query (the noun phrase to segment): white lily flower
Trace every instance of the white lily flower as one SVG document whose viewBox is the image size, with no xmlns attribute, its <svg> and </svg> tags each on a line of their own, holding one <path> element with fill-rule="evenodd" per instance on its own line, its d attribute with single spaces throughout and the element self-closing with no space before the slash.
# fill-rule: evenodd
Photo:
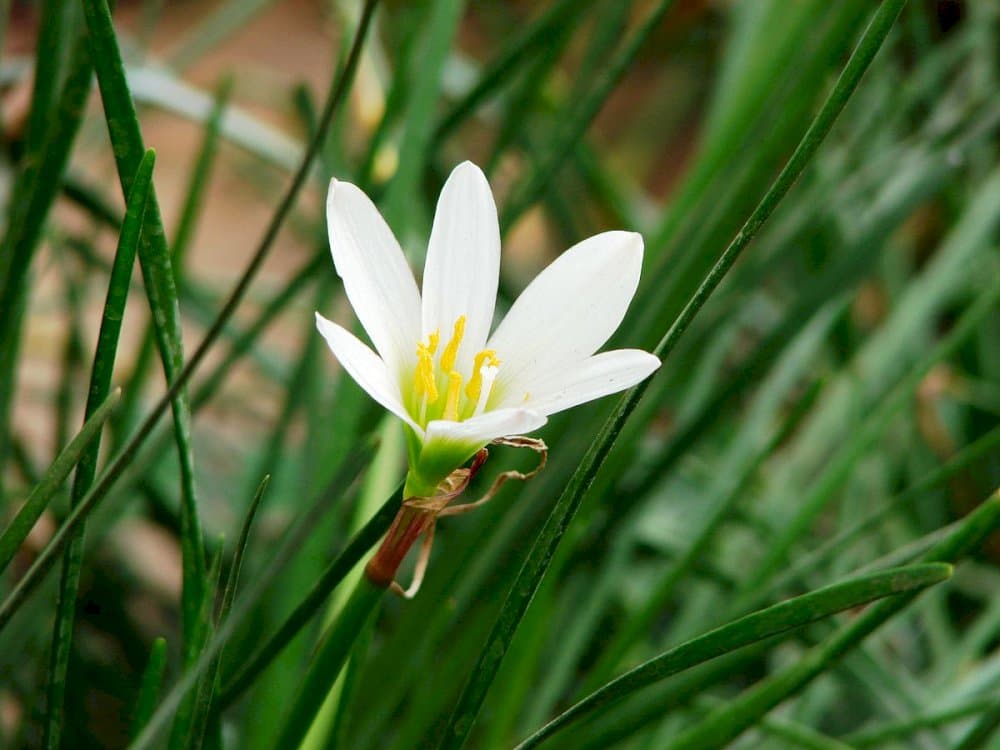
<svg viewBox="0 0 1000 750">
<path fill-rule="evenodd" d="M 351 305 L 374 346 L 374 351 L 349 331 L 317 314 L 317 327 L 343 368 L 370 396 L 405 423 L 410 463 L 405 496 L 431 496 L 440 482 L 492 440 L 540 429 L 550 414 L 631 387 L 657 370 L 659 358 L 638 349 L 595 353 L 619 326 L 638 286 L 643 250 L 642 236 L 634 232 L 610 231 L 588 238 L 563 253 L 529 284 L 491 335 L 499 273 L 500 235 L 495 203 L 484 173 L 471 162 L 463 162 L 453 170 L 440 195 L 427 251 L 421 295 L 398 242 L 371 200 L 354 184 L 332 180 L 326 204 L 332 256 Z"/>
</svg>

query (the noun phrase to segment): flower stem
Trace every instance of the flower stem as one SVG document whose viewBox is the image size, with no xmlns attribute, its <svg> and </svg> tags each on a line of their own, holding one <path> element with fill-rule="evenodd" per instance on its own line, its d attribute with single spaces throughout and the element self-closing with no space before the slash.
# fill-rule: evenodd
<svg viewBox="0 0 1000 750">
<path fill-rule="evenodd" d="M 300 746 L 332 686 L 337 679 L 350 654 L 353 645 L 358 635 L 372 616 L 385 590 L 362 577 L 333 623 L 327 630 L 311 663 L 285 724 L 276 747 L 281 748 L 296 748 Z"/>
</svg>

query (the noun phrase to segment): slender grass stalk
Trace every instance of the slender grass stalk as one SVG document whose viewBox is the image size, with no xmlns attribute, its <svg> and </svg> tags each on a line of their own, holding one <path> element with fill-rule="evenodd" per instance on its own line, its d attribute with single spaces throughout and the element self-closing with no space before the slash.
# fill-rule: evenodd
<svg viewBox="0 0 1000 750">
<path fill-rule="evenodd" d="M 222 119 L 229 101 L 233 84 L 231 78 L 225 78 L 218 87 L 214 105 L 206 122 L 203 140 L 188 181 L 185 198 L 170 247 L 171 266 L 178 292 L 182 300 L 188 286 L 185 268 L 185 260 L 199 219 L 204 207 L 203 198 L 209 182 L 219 146 Z M 155 344 L 154 324 L 151 320 L 145 328 L 132 371 L 124 391 L 121 424 L 125 430 L 131 428 L 136 421 L 141 404 L 141 397 L 149 380 Z M 190 407 L 193 412 L 198 411 L 194 395 Z"/>
<path fill-rule="evenodd" d="M 561 730 L 610 704 L 627 698 L 630 694 L 658 681 L 706 661 L 840 612 L 886 597 L 911 591 L 917 591 L 949 579 L 952 573 L 951 565 L 934 563 L 884 571 L 847 580 L 780 603 L 746 616 L 673 648 L 629 671 L 587 696 L 517 745 L 516 750 L 525 750 L 537 746 Z"/>
<path fill-rule="evenodd" d="M 195 653 L 194 661 L 215 632 L 217 624 L 214 615 L 218 592 L 220 587 L 224 539 L 220 536 L 209 561 L 205 578 L 203 582 L 203 598 L 193 634 L 192 648 Z M 192 745 L 197 733 L 198 689 L 192 689 L 184 697 L 176 711 L 169 735 L 167 746 L 168 750 L 182 750 Z M 206 675 L 201 675 L 199 679 L 204 679 Z"/>
<path fill-rule="evenodd" d="M 33 489 L 24 503 L 0 537 L 0 572 L 5 570 L 52 499 L 62 486 L 69 474 L 80 461 L 88 446 L 97 439 L 104 424 L 111 415 L 120 398 L 120 389 L 115 389 L 85 422 L 80 431 L 59 455 Z"/>
<path fill-rule="evenodd" d="M 357 564 L 361 559 L 384 535 L 389 528 L 399 509 L 402 501 L 402 485 L 400 485 L 344 549 L 325 570 L 313 587 L 285 620 L 274 635 L 248 656 L 239 671 L 225 681 L 220 693 L 219 702 L 222 708 L 228 706 L 248 688 L 256 678 L 281 652 L 318 612 L 338 585 Z"/>
<path fill-rule="evenodd" d="M 84 419 L 90 419 L 108 398 L 131 277 L 151 189 L 155 154 L 148 150 L 140 163 L 133 181 L 109 282 L 92 368 Z M 75 615 L 77 593 L 81 574 L 85 525 L 81 525 L 68 543 L 63 561 L 50 659 L 44 745 L 53 750 L 61 745 L 64 700 Z M 78 504 L 92 485 L 97 472 L 100 445 L 99 434 L 81 457 L 72 488 L 71 505 Z"/>
<path fill-rule="evenodd" d="M 335 79 L 315 138 L 303 157 L 303 161 L 252 259 L 210 328 L 182 370 L 93 487 L 74 509 L 29 570 L 0 606 L 0 631 L 5 626 L 21 604 L 39 584 L 76 528 L 102 499 L 129 466 L 141 447 L 152 433 L 159 420 L 199 366 L 242 300 L 273 244 L 279 230 L 306 180 L 310 167 L 331 119 L 347 91 L 357 65 L 361 46 L 378 0 L 367 0 L 347 61 L 340 75 Z"/>
<path fill-rule="evenodd" d="M 581 100 L 572 117 L 567 119 L 555 139 L 555 144 L 544 159 L 504 207 L 501 219 L 501 226 L 508 227 L 514 224 L 524 211 L 540 198 L 557 173 L 560 167 L 584 134 L 639 52 L 651 32 L 660 22 L 673 5 L 673 0 L 659 0 L 643 19 L 641 23 L 603 69 L 601 74 L 588 93 Z"/>
<path fill-rule="evenodd" d="M 241 600 L 235 602 L 228 618 L 222 622 L 200 653 L 197 661 L 178 681 L 164 698 L 144 729 L 129 746 L 129 750 L 142 750 L 151 746 L 163 730 L 189 690 L 194 687 L 205 672 L 209 670 L 236 628 L 246 624 L 251 614 L 259 604 L 265 592 L 301 548 L 315 525 L 329 508 L 334 497 L 340 496 L 343 501 L 349 500 L 348 491 L 362 470 L 365 460 L 371 451 L 370 445 L 357 448 L 345 458 L 327 487 L 316 496 L 310 508 L 297 519 L 292 529 L 287 532 L 283 543 L 253 581 L 253 586 Z M 218 710 L 225 709 L 217 692 Z M 366 550 L 358 552 L 359 558 Z"/>
<path fill-rule="evenodd" d="M 417 188 L 422 177 L 433 127 L 432 113 L 437 100 L 444 66 L 465 4 L 464 0 L 435 0 L 430 5 L 421 43 L 421 54 L 414 61 L 413 81 L 420 81 L 420 86 L 414 86 L 409 95 L 403 135 L 399 150 L 399 163 L 385 196 L 383 211 L 386 219 L 401 237 L 406 237 L 414 211 L 414 198 L 419 192 Z"/>
<path fill-rule="evenodd" d="M 147 663 L 142 675 L 138 697 L 133 711 L 130 735 L 134 736 L 141 732 L 155 709 L 159 696 L 166 667 L 167 655 L 167 644 L 165 639 L 161 637 L 156 639 L 153 643 Z"/>
<path fill-rule="evenodd" d="M 32 103 L 32 123 L 24 167 L 14 187 L 0 254 L 0 466 L 5 462 L 10 438 L 10 409 L 15 387 L 15 367 L 18 357 L 23 312 L 27 296 L 26 280 L 31 260 L 40 241 L 47 217 L 53 204 L 75 140 L 89 93 L 92 70 L 83 34 L 77 33 L 73 38 L 64 80 L 54 112 L 49 109 L 56 79 L 51 64 L 61 58 L 69 41 L 61 22 L 53 18 L 51 26 L 45 27 L 37 54 L 41 68 L 49 70 L 47 81 L 36 78 L 38 100 Z M 53 14 L 62 19 L 66 3 L 62 0 L 46 2 L 46 15 Z M 0 471 L 0 497 L 4 488 Z"/>
<path fill-rule="evenodd" d="M 373 584 L 367 577 L 363 576 L 341 609 L 337 617 L 325 633 L 294 700 L 275 748 L 297 748 L 304 739 L 332 684 L 336 680 L 348 658 L 358 635 L 373 616 L 386 590 Z"/>
<path fill-rule="evenodd" d="M 126 79 L 124 66 L 107 0 L 83 0 L 88 42 L 104 107 L 105 117 L 123 192 L 130 193 L 136 171 L 146 150 L 134 103 Z M 204 594 L 203 585 L 206 573 L 205 555 L 196 495 L 190 412 L 186 390 L 183 384 L 171 396 L 171 407 L 179 461 L 181 498 L 182 594 L 182 639 L 185 662 L 189 663 L 196 655 L 195 632 Z M 177 291 L 155 188 L 151 187 L 138 254 L 160 356 L 168 384 L 174 384 L 184 367 L 184 360 Z"/>
<path fill-rule="evenodd" d="M 879 603 L 839 629 L 829 638 L 813 649 L 795 664 L 773 675 L 726 705 L 712 712 L 704 720 L 680 735 L 668 745 L 669 750 L 688 750 L 716 748 L 730 742 L 755 723 L 771 709 L 805 686 L 850 651 L 859 646 L 864 639 L 903 610 L 917 597 L 919 593 L 908 593 Z M 1000 526 L 1000 490 L 987 499 L 950 534 L 923 557 L 924 562 L 956 563 L 982 542 L 989 534 Z"/>
<path fill-rule="evenodd" d="M 225 622 L 233 606 L 235 599 L 244 557 L 249 541 L 250 533 L 271 477 L 266 475 L 259 485 L 247 510 L 234 551 L 215 625 L 216 630 Z M 205 742 L 212 712 L 217 688 L 219 666 L 224 653 L 221 649 L 209 667 L 201 677 L 197 685 L 193 715 L 186 743 L 188 747 L 201 747 Z"/>
<path fill-rule="evenodd" d="M 624 395 L 556 503 L 508 595 L 507 599 L 450 720 L 440 746 L 442 750 L 456 750 L 463 746 L 516 629 L 532 599 L 563 535 L 623 426 L 648 386 L 648 380 Z M 781 173 L 654 350 L 661 359 L 667 357 L 698 312 L 790 188 L 817 150 L 877 53 L 906 0 L 888 0 L 881 4 L 829 96 Z"/>
<path fill-rule="evenodd" d="M 558 0 L 538 13 L 537 17 L 510 39 L 498 53 L 493 56 L 478 78 L 474 86 L 442 116 L 434 131 L 431 142 L 431 150 L 436 150 L 456 129 L 470 118 L 481 105 L 512 79 L 515 70 L 529 60 L 532 52 L 547 47 L 550 43 L 552 35 L 565 25 L 572 23 L 574 17 L 584 17 L 589 6 L 593 5 L 594 0 Z"/>
</svg>

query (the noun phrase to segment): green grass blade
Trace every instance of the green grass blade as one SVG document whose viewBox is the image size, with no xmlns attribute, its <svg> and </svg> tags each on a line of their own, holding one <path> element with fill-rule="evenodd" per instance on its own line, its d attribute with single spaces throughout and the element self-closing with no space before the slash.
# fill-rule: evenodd
<svg viewBox="0 0 1000 750">
<path fill-rule="evenodd" d="M 189 288 L 185 268 L 185 262 L 190 244 L 204 204 L 203 199 L 218 150 L 222 120 L 232 89 L 232 78 L 225 78 L 217 90 L 215 102 L 206 122 L 202 143 L 189 178 L 185 198 L 170 249 L 172 271 L 178 292 L 182 299 Z M 154 322 L 149 320 L 144 330 L 133 368 L 123 393 L 123 402 L 119 424 L 124 432 L 134 425 L 141 402 L 141 397 L 146 388 L 152 371 L 151 367 L 155 343 Z M 197 411 L 196 396 L 192 396 L 190 407 L 192 413 Z"/>
<path fill-rule="evenodd" d="M 270 476 L 265 476 L 258 487 L 245 516 L 234 552 L 221 603 L 216 627 L 220 627 L 227 619 L 234 602 L 251 529 L 270 480 Z M 218 669 L 223 653 L 221 649 L 199 681 L 196 696 L 195 708 L 187 746 L 196 750 L 204 745 L 218 683 Z"/>
<path fill-rule="evenodd" d="M 713 507 L 703 526 L 680 557 L 668 569 L 641 607 L 622 628 L 610 642 L 591 671 L 592 679 L 599 679 L 615 667 L 627 649 L 641 633 L 648 631 L 656 616 L 661 613 L 675 590 L 695 566 L 698 560 L 704 557 L 719 528 L 730 517 L 739 500 L 745 496 L 746 488 L 751 486 L 764 463 L 795 429 L 808 412 L 819 393 L 820 385 L 817 381 L 794 407 L 785 420 L 761 448 L 754 459 L 748 463 L 743 475 L 734 484 L 731 492 Z"/>
<path fill-rule="evenodd" d="M 402 484 L 397 490 L 359 531 L 345 548 L 326 569 L 313 587 L 285 620 L 274 635 L 248 657 L 238 671 L 226 680 L 220 692 L 219 704 L 223 709 L 237 699 L 256 678 L 281 652 L 288 644 L 322 608 L 338 585 L 364 556 L 386 533 L 402 502 Z"/>
<path fill-rule="evenodd" d="M 193 635 L 196 652 L 195 659 L 212 636 L 216 626 L 214 612 L 221 574 L 224 540 L 220 538 L 208 566 L 203 588 L 204 597 L 199 610 Z M 168 750 L 181 750 L 190 746 L 195 730 L 198 697 L 197 682 L 191 690 L 187 691 L 175 715 L 168 741 Z M 199 681 L 205 678 L 210 669 L 201 675 Z"/>
<path fill-rule="evenodd" d="M 440 747 L 444 750 L 456 750 L 464 744 L 515 631 L 538 587 L 558 544 L 626 421 L 648 386 L 649 380 L 624 395 L 557 501 L 508 595 L 507 599 L 451 718 Z M 655 349 L 655 353 L 663 359 L 672 351 L 683 333 L 733 264 L 790 188 L 817 150 L 881 46 L 906 0 L 888 0 L 881 5 L 829 96 L 787 164 L 738 234 L 724 252 Z"/>
<path fill-rule="evenodd" d="M 582 18 L 594 0 L 557 0 L 508 41 L 490 60 L 479 76 L 474 86 L 441 117 L 432 137 L 432 146 L 436 148 L 486 101 L 513 78 L 513 73 L 533 52 L 542 51 L 549 45 L 552 35 L 565 25 L 573 22 L 573 17 Z"/>
<path fill-rule="evenodd" d="M 177 277 L 178 286 L 183 286 L 183 272 L 184 262 L 200 215 L 205 205 L 204 197 L 218 152 L 222 120 L 232 92 L 233 82 L 232 77 L 225 77 L 216 91 L 214 104 L 205 125 L 202 143 L 190 176 L 183 206 L 174 235 L 171 250 L 174 271 Z"/>
<path fill-rule="evenodd" d="M 146 150 L 133 99 L 130 93 L 109 7 L 106 0 L 83 0 L 89 43 L 122 189 L 127 194 L 131 191 L 134 175 Z M 182 649 L 186 665 L 197 656 L 195 633 L 197 620 L 203 599 L 206 572 L 205 553 L 197 505 L 189 403 L 185 388 L 181 387 L 170 397 L 180 469 L 182 570 Z M 144 227 L 138 253 L 161 360 L 168 385 L 175 383 L 184 367 L 184 359 L 177 289 L 157 198 L 153 188 L 149 197 Z"/>
<path fill-rule="evenodd" d="M 779 672 L 717 710 L 668 745 L 669 750 L 707 750 L 725 745 L 757 722 L 770 710 L 801 689 L 850 651 L 858 646 L 868 636 L 908 606 L 919 594 L 907 593 L 877 604 L 838 630 L 828 639 L 810 651 L 793 666 Z M 924 562 L 956 563 L 982 542 L 986 537 L 1000 526 L 1000 490 L 985 501 L 946 538 L 925 555 Z"/>
<path fill-rule="evenodd" d="M 853 467 L 878 440 L 896 413 L 909 402 L 915 389 L 931 367 L 954 353 L 982 324 L 992 314 L 1000 296 L 1000 284 L 996 284 L 980 295 L 974 304 L 968 307 L 954 327 L 919 363 L 909 370 L 901 381 L 860 426 L 854 439 L 833 457 L 828 466 L 805 497 L 791 520 L 771 541 L 765 556 L 744 586 L 742 593 L 732 607 L 736 611 L 748 606 L 776 573 L 785 565 L 787 556 L 799 535 L 811 523 L 834 494 L 848 478 Z"/>
<path fill-rule="evenodd" d="M 0 251 L 0 467 L 5 462 L 10 434 L 10 408 L 15 388 L 15 368 L 18 356 L 23 311 L 27 296 L 26 280 L 31 261 L 42 235 L 49 212 L 55 201 L 90 91 L 92 69 L 83 35 L 78 33 L 70 51 L 66 75 L 55 112 L 46 112 L 46 120 L 50 122 L 44 140 L 37 153 L 29 152 L 25 169 L 19 176 L 13 191 L 12 205 L 7 217 L 7 225 Z M 39 49 L 39 55 L 60 53 L 55 50 Z M 0 472 L 0 495 L 2 495 L 3 472 Z"/>
<path fill-rule="evenodd" d="M 354 449 L 353 453 L 346 457 L 327 488 L 318 493 L 310 508 L 297 519 L 293 528 L 284 535 L 284 542 L 256 578 L 246 595 L 234 605 L 227 620 L 220 625 L 201 653 L 197 661 L 178 681 L 164 699 L 141 734 L 132 741 L 129 750 L 139 750 L 152 746 L 159 734 L 165 727 L 187 693 L 211 666 L 236 628 L 246 624 L 268 588 L 299 551 L 319 520 L 329 509 L 334 495 L 339 493 L 342 501 L 350 500 L 346 495 L 363 469 L 371 450 L 368 445 Z M 220 698 L 217 703 L 221 712 L 225 707 Z"/>
<path fill-rule="evenodd" d="M 992 696 L 985 698 L 977 698 L 955 707 L 932 713 L 911 717 L 862 730 L 848 735 L 845 739 L 852 747 L 861 748 L 883 746 L 886 742 L 907 737 L 922 729 L 943 726 L 984 712 L 997 705 L 999 696 Z"/>
<path fill-rule="evenodd" d="M 107 468 L 96 484 L 69 516 L 27 572 L 0 607 L 0 631 L 4 628 L 19 607 L 40 584 L 75 530 L 103 499 L 130 465 L 174 399 L 203 360 L 242 300 L 257 272 L 268 254 L 304 183 L 330 121 L 346 95 L 356 70 L 361 48 L 377 0 L 368 0 L 345 67 L 333 83 L 315 139 L 311 141 L 295 176 L 265 233 L 252 259 L 210 328 L 180 374 Z"/>
<path fill-rule="evenodd" d="M 399 163 L 383 201 L 383 213 L 389 225 L 393 227 L 405 248 L 407 234 L 414 226 L 413 220 L 421 181 L 427 161 L 434 120 L 432 115 L 437 104 L 443 70 L 464 6 L 464 0 L 435 0 L 429 8 L 419 55 L 415 58 L 416 68 L 411 75 L 414 84 L 409 94 L 402 141 L 399 150 Z"/>
<path fill-rule="evenodd" d="M 84 418 L 89 420 L 108 398 L 134 262 L 142 231 L 151 188 L 155 154 L 151 150 L 146 152 L 134 177 L 109 281 L 92 367 Z M 58 748 L 61 743 L 66 679 L 69 662 L 82 561 L 85 525 L 81 525 L 67 545 L 60 582 L 56 618 L 54 625 L 48 679 L 48 696 L 44 746 L 53 749 Z M 77 505 L 92 486 L 96 474 L 100 448 L 99 435 L 82 454 L 73 485 L 70 505 Z"/>
<path fill-rule="evenodd" d="M 26 156 L 29 163 L 40 155 L 53 117 L 53 112 L 59 92 L 64 56 L 69 43 L 68 15 L 71 4 L 68 0 L 44 0 L 41 5 L 31 101 L 26 134 Z"/>
<path fill-rule="evenodd" d="M 331 626 L 327 629 L 303 679 L 286 720 L 275 750 L 298 747 L 308 732 L 330 689 L 338 677 L 349 656 L 358 635 L 374 617 L 378 605 L 387 590 L 377 586 L 363 576 Z"/>
<path fill-rule="evenodd" d="M 953 750 L 977 750 L 981 748 L 988 747 L 987 743 L 991 741 L 1000 726 L 1000 704 L 995 702 L 955 745 Z M 988 746 L 995 747 L 995 743 Z"/>
<path fill-rule="evenodd" d="M 111 414 L 120 397 L 120 389 L 116 389 L 94 412 L 74 438 L 58 456 L 37 485 L 33 488 L 26 501 L 0 537 L 0 572 L 6 569 L 53 497 L 59 490 L 74 467 L 79 463 L 87 448 L 99 435 L 102 427 Z"/>
<path fill-rule="evenodd" d="M 779 575 L 772 579 L 767 589 L 769 595 L 794 581 L 803 579 L 806 574 L 814 570 L 856 541 L 865 533 L 871 531 L 894 510 L 908 505 L 924 494 L 942 485 L 963 469 L 990 455 L 1000 444 L 1000 425 L 961 450 L 944 464 L 886 502 L 884 506 L 859 519 L 830 539 L 814 549 L 799 557 Z"/>
<path fill-rule="evenodd" d="M 160 637 L 153 642 L 147 663 L 142 675 L 141 683 L 132 718 L 130 736 L 136 736 L 141 731 L 148 721 L 154 710 L 158 700 L 165 672 L 167 657 L 167 644 L 165 639 Z"/>
<path fill-rule="evenodd" d="M 517 750 L 535 747 L 567 726 L 653 683 L 722 655 L 835 614 L 888 596 L 911 591 L 917 591 L 950 578 L 952 569 L 950 565 L 933 563 L 888 570 L 847 580 L 780 603 L 746 616 L 680 645 L 631 670 L 587 696 L 519 744 Z"/>
<path fill-rule="evenodd" d="M 554 138 L 555 145 L 551 147 L 541 163 L 534 169 L 524 184 L 515 190 L 511 198 L 505 206 L 501 216 L 501 227 L 510 227 L 522 213 L 539 199 L 558 173 L 559 169 L 570 154 L 632 63 L 649 35 L 671 8 L 674 0 L 660 0 L 647 14 L 639 26 L 606 65 L 598 79 Z"/>
</svg>

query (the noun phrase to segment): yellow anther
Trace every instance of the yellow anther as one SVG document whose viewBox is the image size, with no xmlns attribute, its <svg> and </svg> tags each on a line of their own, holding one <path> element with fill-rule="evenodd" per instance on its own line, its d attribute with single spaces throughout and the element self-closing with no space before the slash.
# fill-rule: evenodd
<svg viewBox="0 0 1000 750">
<path fill-rule="evenodd" d="M 458 420 L 458 402 L 461 391 L 462 377 L 458 372 L 453 370 L 448 374 L 449 382 L 446 397 L 446 403 L 442 419 L 454 421 Z"/>
<path fill-rule="evenodd" d="M 418 396 L 426 396 L 427 403 L 433 403 L 439 398 L 434 376 L 433 352 L 436 342 L 432 334 L 431 345 L 417 344 L 417 351 L 418 361 L 415 372 L 415 390 Z"/>
<path fill-rule="evenodd" d="M 430 354 L 434 354 L 436 352 L 439 342 L 440 335 L 438 329 L 433 332 L 427 335 L 428 343 L 426 347 Z"/>
<path fill-rule="evenodd" d="M 485 349 L 475 355 L 471 378 L 466 388 L 465 392 L 468 399 L 473 403 L 477 403 L 481 394 L 482 384 L 481 368 L 486 365 L 497 367 L 501 364 L 499 359 L 496 356 L 495 350 Z"/>
<path fill-rule="evenodd" d="M 457 319 L 455 323 L 452 337 L 446 346 L 441 356 L 440 364 L 443 371 L 450 373 L 454 367 L 458 349 L 461 343 L 464 333 L 466 322 L 466 316 L 462 315 Z"/>
</svg>

